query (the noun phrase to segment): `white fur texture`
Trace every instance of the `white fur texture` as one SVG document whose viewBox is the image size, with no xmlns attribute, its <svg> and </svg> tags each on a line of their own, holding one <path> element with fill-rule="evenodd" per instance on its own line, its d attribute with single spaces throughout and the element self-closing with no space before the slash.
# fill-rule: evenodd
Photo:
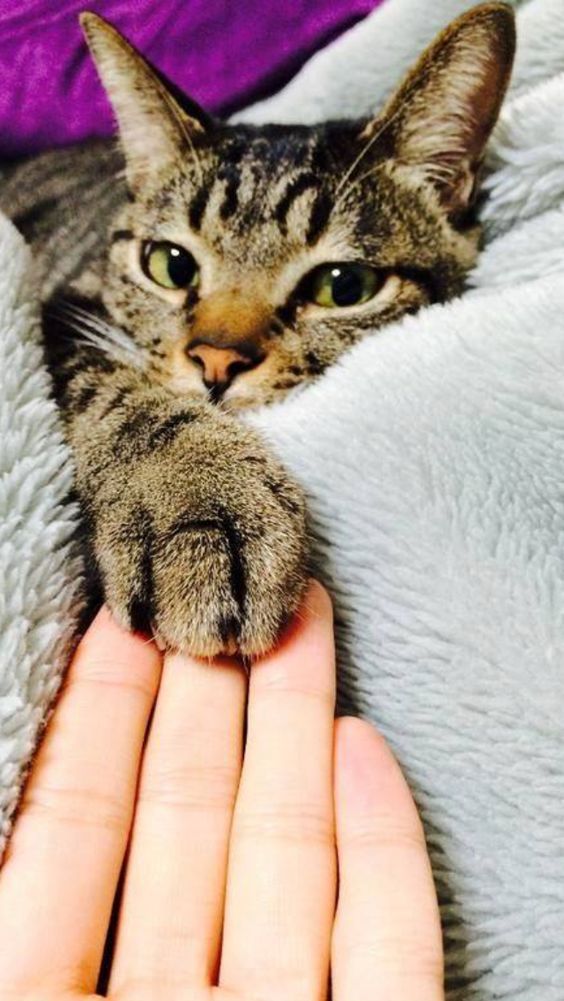
<svg viewBox="0 0 564 1001">
<path fill-rule="evenodd" d="M 564 282 L 560 276 L 505 289 L 492 295 L 433 308 L 361 344 L 318 385 L 287 406 L 264 412 L 258 422 L 308 492 L 319 565 L 336 599 L 339 628 L 341 709 L 371 718 L 393 744 L 423 811 L 441 901 L 447 948 L 447 981 L 450 1000 L 563 1001 L 564 851 L 564 741 L 562 723 L 564 699 Z"/>
<path fill-rule="evenodd" d="M 34 748 L 37 736 L 58 686 L 74 628 L 79 570 L 70 553 L 70 538 L 75 522 L 75 511 L 64 503 L 73 481 L 68 454 L 60 436 L 54 403 L 48 399 L 49 381 L 42 364 L 37 308 L 29 281 L 30 255 L 20 235 L 6 218 L 0 215 L 0 656 L 0 849 L 1 853 L 18 796 L 25 767 Z"/>
<path fill-rule="evenodd" d="M 562 83 L 564 0 L 531 0 L 518 11 L 521 27 L 514 102 L 509 102 L 491 148 L 486 247 L 464 299 L 411 317 L 358 346 L 320 382 L 280 407 L 254 417 L 308 491 L 321 576 L 330 584 L 336 601 L 340 655 L 340 704 L 374 720 L 391 741 L 411 781 L 425 821 L 444 918 L 449 1001 L 564 1001 L 564 736 L 564 180 L 564 151 Z M 67 639 L 76 570 L 62 561 L 73 518 L 60 504 L 70 481 L 65 454 L 55 431 L 30 314 L 13 306 L 27 262 L 13 230 L 1 229 L 0 344 L 10 362 L 1 366 L 0 484 L 14 482 L 0 497 L 3 517 L 10 520 L 6 543 L 0 534 L 3 579 L 9 582 L 0 601 L 0 635 L 15 638 L 0 648 L 1 772 L 5 824 L 16 798 L 19 779 L 55 685 Z M 373 111 L 438 27 L 469 6 L 465 0 L 387 0 L 375 14 L 315 58 L 279 96 L 250 110 L 249 119 L 306 120 Z"/>
<path fill-rule="evenodd" d="M 523 42 L 518 45 L 512 83 L 512 91 L 516 94 L 529 89 L 536 84 L 548 79 L 564 71 L 564 13 L 562 0 L 530 0 L 519 9 L 518 21 L 519 35 Z"/>
<path fill-rule="evenodd" d="M 564 116 L 561 111 L 564 97 L 564 72 L 509 101 L 497 126 L 489 157 L 490 174 L 485 186 L 491 196 L 483 211 L 483 219 L 489 226 L 490 234 L 514 226 L 516 222 L 534 217 L 564 203 Z"/>
</svg>

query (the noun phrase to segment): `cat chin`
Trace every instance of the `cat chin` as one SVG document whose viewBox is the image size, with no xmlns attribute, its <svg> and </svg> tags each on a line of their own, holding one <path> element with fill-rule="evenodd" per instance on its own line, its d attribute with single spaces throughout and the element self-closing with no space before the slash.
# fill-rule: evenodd
<svg viewBox="0 0 564 1001">
<path fill-rule="evenodd" d="M 263 387 L 255 387 L 236 382 L 231 386 L 219 400 L 214 401 L 203 384 L 191 376 L 177 375 L 164 380 L 164 385 L 178 397 L 198 397 L 213 404 L 220 412 L 234 414 L 244 411 L 255 410 L 265 406 L 275 405 L 294 398 L 305 390 L 311 383 L 310 379 L 283 390 L 271 388 L 267 385 Z"/>
<path fill-rule="evenodd" d="M 231 413 L 243 410 L 251 409 L 261 406 L 267 401 L 258 397 L 258 395 L 249 388 L 238 387 L 232 387 L 218 400 L 214 400 L 199 378 L 195 378 L 191 373 L 187 375 L 183 373 L 166 378 L 164 382 L 166 388 L 178 397 L 198 397 L 211 403 L 222 412 Z"/>
<path fill-rule="evenodd" d="M 253 392 L 250 388 L 246 391 L 237 387 L 236 393 L 229 388 L 226 392 L 216 404 L 219 410 L 224 413 L 234 414 L 244 411 L 254 410 L 271 403 L 275 401 L 269 393 Z"/>
<path fill-rule="evenodd" d="M 243 386 L 230 388 L 217 405 L 222 412 L 233 413 L 256 410 L 266 406 L 273 406 L 294 398 L 305 391 L 311 383 L 305 381 L 295 386 L 282 390 L 269 390 L 267 386 L 264 392 L 253 393 L 249 390 L 245 391 Z"/>
</svg>

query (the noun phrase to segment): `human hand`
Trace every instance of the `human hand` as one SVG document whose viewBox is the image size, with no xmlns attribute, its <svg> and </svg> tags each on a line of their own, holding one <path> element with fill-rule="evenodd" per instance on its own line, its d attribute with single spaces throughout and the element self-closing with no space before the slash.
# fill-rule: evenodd
<svg viewBox="0 0 564 1001">
<path fill-rule="evenodd" d="M 368 724 L 348 717 L 334 722 L 334 648 L 329 600 L 319 585 L 312 584 L 299 619 L 288 628 L 276 650 L 252 666 L 250 680 L 235 660 L 221 660 L 212 666 L 181 656 L 161 656 L 153 644 L 122 631 L 103 609 L 81 643 L 30 778 L 0 879 L 0 1001 L 76 1001 L 96 991 L 111 912 L 125 858 L 125 875 L 107 995 L 125 1001 L 250 1001 L 318 1001 L 327 997 L 329 973 L 334 1001 L 439 1001 L 443 1000 L 441 937 L 433 885 L 420 822 L 400 770 L 383 741 Z"/>
</svg>

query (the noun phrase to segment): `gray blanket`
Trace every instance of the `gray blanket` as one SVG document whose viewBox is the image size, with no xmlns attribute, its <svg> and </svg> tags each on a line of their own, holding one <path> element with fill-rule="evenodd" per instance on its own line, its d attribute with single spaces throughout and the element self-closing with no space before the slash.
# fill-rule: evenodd
<svg viewBox="0 0 564 1001">
<path fill-rule="evenodd" d="M 513 90 L 490 150 L 487 204 L 483 212 L 488 241 L 469 290 L 458 302 L 429 309 L 360 344 L 318 383 L 280 406 L 252 416 L 308 492 L 319 573 L 331 588 L 337 606 L 341 708 L 373 718 L 389 739 L 410 779 L 424 818 L 443 910 L 449 1001 L 564 1001 L 564 742 L 561 723 L 564 700 L 564 118 L 564 0 L 531 0 L 519 7 L 519 48 Z M 0 571 L 4 585 L 0 599 L 0 809 L 6 834 L 23 770 L 60 676 L 72 630 L 78 571 L 69 561 L 68 545 L 74 514 L 63 504 L 70 473 L 40 364 L 24 248 L 5 220 L 0 230 Z M 389 0 L 368 19 L 313 59 L 283 93 L 245 113 L 249 119 L 309 120 L 372 110 L 436 29 L 469 5 L 455 0 Z"/>
</svg>

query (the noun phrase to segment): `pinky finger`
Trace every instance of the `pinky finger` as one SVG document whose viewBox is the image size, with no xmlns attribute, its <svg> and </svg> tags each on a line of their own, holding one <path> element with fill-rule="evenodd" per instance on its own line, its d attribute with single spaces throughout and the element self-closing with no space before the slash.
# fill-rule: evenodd
<svg viewBox="0 0 564 1001">
<path fill-rule="evenodd" d="M 423 832 L 414 802 L 398 765 L 383 739 L 369 724 L 357 719 L 344 718 L 337 721 L 335 752 L 335 806 L 340 879 L 339 896 L 333 939 L 332 964 L 333 1001 L 387 1001 L 398 998 L 422 1001 L 443 1001 L 443 960 L 439 914 Z"/>
</svg>

